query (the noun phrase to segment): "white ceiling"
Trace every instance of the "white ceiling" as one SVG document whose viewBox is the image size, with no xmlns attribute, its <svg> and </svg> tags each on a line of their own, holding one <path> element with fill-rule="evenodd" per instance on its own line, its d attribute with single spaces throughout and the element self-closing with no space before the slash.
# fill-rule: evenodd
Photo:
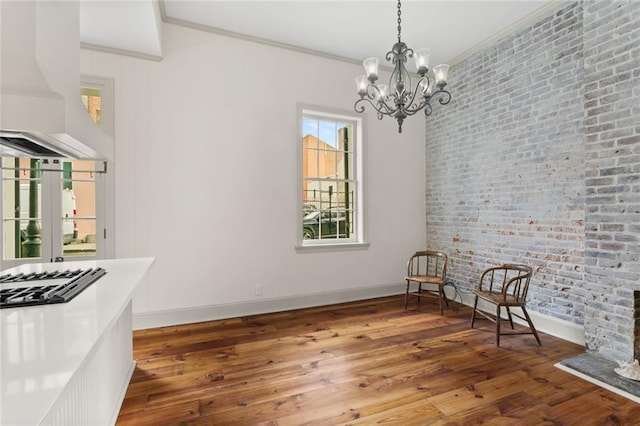
<svg viewBox="0 0 640 426">
<path fill-rule="evenodd" d="M 152 0 L 80 0 L 80 39 L 82 43 L 94 46 L 120 50 L 143 55 L 158 57 L 162 56 L 159 28 L 160 20 L 157 3 Z"/>
<path fill-rule="evenodd" d="M 86 44 L 128 51 L 155 57 L 162 57 L 161 41 L 159 30 L 162 11 L 166 22 L 203 26 L 222 33 L 233 33 L 359 61 L 370 56 L 383 57 L 397 39 L 397 6 L 395 0 L 352 1 L 344 0 L 232 1 L 198 0 L 81 0 L 81 41 Z M 542 9 L 548 8 L 564 0 L 508 0 L 496 1 L 474 0 L 405 0 L 402 5 L 402 40 L 413 48 L 427 47 L 432 50 L 431 64 L 448 63 L 478 45 L 514 26 L 520 21 Z"/>
</svg>

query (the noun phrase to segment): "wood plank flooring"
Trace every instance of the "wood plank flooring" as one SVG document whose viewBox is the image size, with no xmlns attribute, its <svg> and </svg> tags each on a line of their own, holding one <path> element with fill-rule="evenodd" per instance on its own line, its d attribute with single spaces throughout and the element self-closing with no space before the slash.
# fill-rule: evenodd
<svg viewBox="0 0 640 426">
<path fill-rule="evenodd" d="M 418 310 L 414 304 L 405 312 L 401 296 L 271 314 L 138 331 L 134 332 L 134 357 L 138 363 L 116 424 L 123 425 L 197 424 L 210 425 L 367 425 L 374 424 L 403 425 L 462 425 L 485 424 L 518 425 L 632 425 L 640 423 L 640 405 L 555 368 L 554 363 L 584 352 L 582 347 L 541 333 L 542 347 L 530 335 L 506 336 L 501 339 L 501 348 L 496 348 L 493 324 L 483 320 L 477 329 L 469 329 L 471 309 L 455 304 L 440 317 L 436 303 L 423 302 Z"/>
</svg>

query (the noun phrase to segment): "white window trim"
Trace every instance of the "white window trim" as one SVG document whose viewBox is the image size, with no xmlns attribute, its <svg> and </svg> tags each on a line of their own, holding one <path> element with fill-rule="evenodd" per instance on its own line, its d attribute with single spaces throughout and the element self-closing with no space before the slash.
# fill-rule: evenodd
<svg viewBox="0 0 640 426">
<path fill-rule="evenodd" d="M 299 253 L 310 253 L 355 250 L 366 250 L 370 245 L 367 240 L 366 195 L 364 182 L 366 174 L 365 152 L 363 148 L 365 121 L 365 116 L 356 116 L 353 112 L 332 108 L 298 103 L 297 108 L 296 142 L 297 168 L 296 202 L 297 234 L 297 243 L 294 250 Z M 350 239 L 345 241 L 328 239 L 324 240 L 303 240 L 302 219 L 300 212 L 302 204 L 302 193 L 301 189 L 303 184 L 302 166 L 303 150 L 301 141 L 303 129 L 303 115 L 316 115 L 332 119 L 356 122 L 355 136 L 356 142 L 354 151 L 356 184 L 356 213 L 358 219 L 356 223 L 356 239 Z"/>
<path fill-rule="evenodd" d="M 115 257 L 115 224 L 114 220 L 115 214 L 115 199 L 114 192 L 115 184 L 114 167 L 110 164 L 109 170 L 106 174 L 100 175 L 101 181 L 96 180 L 96 190 L 103 192 L 104 196 L 99 197 L 99 202 L 96 208 L 103 210 L 103 215 L 98 215 L 99 219 L 96 224 L 96 233 L 101 233 L 103 237 L 98 239 L 100 258 L 105 259 L 110 259 Z M 86 75 L 84 73 L 81 77 L 81 87 L 100 89 L 101 93 L 101 129 L 115 140 L 115 98 L 114 80 L 110 78 Z"/>
</svg>

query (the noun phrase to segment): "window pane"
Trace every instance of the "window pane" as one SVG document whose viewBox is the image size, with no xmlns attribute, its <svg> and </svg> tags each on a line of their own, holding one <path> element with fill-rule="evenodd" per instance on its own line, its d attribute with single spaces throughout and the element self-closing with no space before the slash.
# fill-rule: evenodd
<svg viewBox="0 0 640 426">
<path fill-rule="evenodd" d="M 94 170 L 96 164 L 92 161 L 73 161 L 63 165 L 64 169 L 69 171 L 62 180 L 61 204 L 62 208 L 61 216 L 62 224 L 62 250 L 64 256 L 83 255 L 96 255 L 96 195 L 95 174 L 89 170 Z"/>
<path fill-rule="evenodd" d="M 317 144 L 318 140 L 314 136 L 308 135 L 303 139 L 303 178 L 315 178 L 319 177 L 318 159 L 318 155 Z M 316 146 L 312 149 L 311 146 Z"/>
<path fill-rule="evenodd" d="M 41 191 L 42 185 L 40 167 L 40 160 L 31 159 L 3 158 L 1 165 L 5 168 L 2 173 L 3 197 L 4 207 L 2 211 L 3 229 L 2 239 L 4 248 L 3 259 L 10 260 L 24 258 L 41 258 L 41 234 Z"/>
<path fill-rule="evenodd" d="M 327 176 L 325 177 L 330 177 L 334 178 L 338 177 L 338 157 L 339 159 L 338 152 L 334 149 L 330 150 L 332 151 L 326 153 L 327 170 Z"/>
<path fill-rule="evenodd" d="M 320 193 L 316 188 L 315 183 L 310 183 L 312 182 L 306 179 L 303 182 L 303 191 L 302 196 L 303 204 L 302 208 L 303 212 L 303 216 L 310 213 L 314 211 L 320 210 Z"/>
<path fill-rule="evenodd" d="M 94 122 L 98 127 L 102 127 L 101 112 L 101 92 L 99 89 L 87 88 L 81 88 L 81 99 L 88 113 Z"/>
</svg>

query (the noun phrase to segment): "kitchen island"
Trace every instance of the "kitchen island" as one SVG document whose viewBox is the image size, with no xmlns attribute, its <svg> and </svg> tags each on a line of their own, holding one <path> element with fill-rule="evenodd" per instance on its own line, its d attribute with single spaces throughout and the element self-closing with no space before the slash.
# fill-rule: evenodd
<svg viewBox="0 0 640 426">
<path fill-rule="evenodd" d="M 154 258 L 141 258 L 22 265 L 2 273 L 24 273 L 84 268 L 104 268 L 107 273 L 67 303 L 38 306 L 17 307 L 0 310 L 0 425 L 72 424 L 87 425 L 114 424 L 135 365 L 132 355 L 132 296 L 134 290 L 152 265 Z"/>
</svg>

